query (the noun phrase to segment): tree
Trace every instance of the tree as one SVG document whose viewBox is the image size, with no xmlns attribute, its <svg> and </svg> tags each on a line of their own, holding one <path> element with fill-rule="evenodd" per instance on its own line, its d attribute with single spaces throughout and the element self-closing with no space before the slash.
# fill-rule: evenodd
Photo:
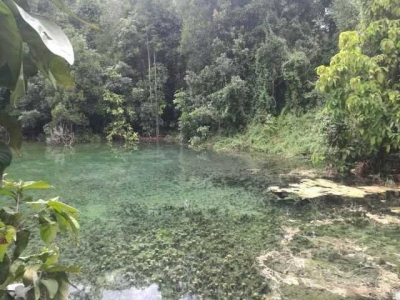
<svg viewBox="0 0 400 300">
<path fill-rule="evenodd" d="M 362 27 L 360 32 L 353 31 L 343 32 L 340 36 L 339 46 L 340 52 L 333 57 L 329 67 L 322 66 L 317 69 L 319 79 L 317 86 L 320 91 L 328 95 L 327 111 L 332 122 L 342 129 L 336 135 L 330 139 L 330 145 L 338 150 L 338 159 L 343 162 L 374 157 L 379 154 L 389 153 L 400 148 L 400 109 L 399 102 L 400 98 L 399 71 L 400 55 L 400 9 L 396 0 L 383 1 L 371 0 L 364 8 Z"/>
</svg>

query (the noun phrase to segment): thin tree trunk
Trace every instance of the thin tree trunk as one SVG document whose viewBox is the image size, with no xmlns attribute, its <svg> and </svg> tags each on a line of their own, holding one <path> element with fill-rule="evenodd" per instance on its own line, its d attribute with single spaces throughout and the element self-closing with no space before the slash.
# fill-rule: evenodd
<svg viewBox="0 0 400 300">
<path fill-rule="evenodd" d="M 154 83 L 155 100 L 156 110 L 155 116 L 156 120 L 156 137 L 158 141 L 159 135 L 159 106 L 158 102 L 157 85 L 157 70 L 156 59 L 156 55 L 155 50 L 153 53 L 154 57 L 154 61 L 153 65 L 155 70 Z"/>
<path fill-rule="evenodd" d="M 150 50 L 149 39 L 148 30 L 146 27 L 147 48 L 148 60 L 148 71 L 149 89 L 150 97 L 151 107 L 153 111 L 153 106 L 152 89 L 151 71 L 151 61 Z M 151 135 L 151 133 L 148 134 Z"/>
</svg>

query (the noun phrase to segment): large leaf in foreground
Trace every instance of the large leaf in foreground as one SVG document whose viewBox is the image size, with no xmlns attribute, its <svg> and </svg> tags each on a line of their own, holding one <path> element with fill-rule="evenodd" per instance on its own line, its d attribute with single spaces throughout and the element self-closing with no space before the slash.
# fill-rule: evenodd
<svg viewBox="0 0 400 300">
<path fill-rule="evenodd" d="M 68 38 L 60 27 L 56 24 L 50 20 L 38 15 L 28 13 L 22 8 L 19 5 L 15 4 L 21 16 L 39 35 L 41 39 L 48 49 L 54 54 L 64 58 L 71 66 L 74 62 L 74 52 L 71 44 Z"/>
<path fill-rule="evenodd" d="M 0 126 L 4 127 L 5 129 L 8 133 L 10 137 L 9 143 L 8 144 L 12 149 L 18 153 L 20 149 L 22 142 L 22 133 L 20 125 L 18 121 L 17 120 L 6 113 L 0 111 Z"/>
<path fill-rule="evenodd" d="M 27 23 L 22 23 L 20 26 L 20 31 L 23 38 L 30 48 L 29 55 L 24 61 L 25 65 L 29 65 L 34 65 L 38 69 L 52 82 L 54 86 L 60 85 L 66 87 L 74 87 L 74 81 L 70 74 L 70 70 L 65 60 L 61 57 L 51 52 L 44 43 L 37 32 Z M 32 74 L 35 69 L 31 66 Z"/>
<path fill-rule="evenodd" d="M 22 46 L 22 40 L 14 17 L 11 11 L 3 1 L 0 1 L 0 41 L 1 39 L 0 48 L 0 66 L 1 70 L 0 79 L 0 84 L 14 90 L 19 77 L 21 68 Z"/>
<path fill-rule="evenodd" d="M 4 170 L 11 164 L 12 158 L 12 153 L 10 149 L 5 143 L 1 142 L 0 143 L 0 187 L 1 187 Z"/>
</svg>

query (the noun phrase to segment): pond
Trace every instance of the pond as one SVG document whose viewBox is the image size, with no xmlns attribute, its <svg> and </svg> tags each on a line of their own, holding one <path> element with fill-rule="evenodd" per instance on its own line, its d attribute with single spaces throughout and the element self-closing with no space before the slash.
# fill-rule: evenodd
<svg viewBox="0 0 400 300">
<path fill-rule="evenodd" d="M 357 207 L 386 209 L 397 204 L 397 197 L 363 204 L 353 202 L 344 204 L 336 199 L 334 203 L 285 201 L 281 204 L 268 190 L 269 185 L 287 185 L 287 177 L 279 176 L 297 168 L 309 168 L 308 162 L 258 155 L 224 155 L 206 151 L 198 152 L 171 144 L 140 144 L 134 149 L 104 145 L 79 145 L 73 148 L 46 148 L 43 144 L 25 143 L 21 152 L 23 158 L 15 160 L 7 175 L 13 179 L 49 181 L 56 189 L 40 192 L 40 198 L 60 196 L 60 200 L 80 209 L 81 232 L 78 246 L 70 242 L 62 244 L 64 263 L 81 265 L 82 273 L 72 279 L 77 288 L 71 289 L 71 299 L 135 299 L 140 300 L 173 299 L 267 299 L 277 289 L 267 281 L 262 256 L 277 250 L 284 258 L 289 248 L 290 256 L 307 253 L 307 257 L 322 264 L 333 264 L 343 275 L 347 268 L 362 280 L 377 281 L 380 275 L 361 263 L 366 259 L 361 256 L 351 260 L 343 255 L 343 250 L 332 246 L 338 238 L 345 236 L 368 248 L 370 257 L 382 252 L 380 259 L 392 267 L 383 268 L 392 274 L 400 274 L 400 230 L 398 225 L 381 226 L 366 218 Z M 316 290 L 295 285 L 281 288 L 278 295 L 283 299 L 357 299 L 350 294 L 336 293 L 320 287 Z M 323 245 L 316 239 L 323 237 L 331 242 Z M 339 218 L 351 221 L 337 222 Z"/>
</svg>

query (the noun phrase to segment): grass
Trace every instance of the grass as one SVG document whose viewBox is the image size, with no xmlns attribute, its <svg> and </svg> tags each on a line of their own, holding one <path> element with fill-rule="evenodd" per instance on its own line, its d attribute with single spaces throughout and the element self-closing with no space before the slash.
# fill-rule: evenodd
<svg viewBox="0 0 400 300">
<path fill-rule="evenodd" d="M 291 114 L 283 114 L 278 117 L 270 117 L 267 121 L 262 123 L 258 122 L 254 122 L 243 132 L 231 137 L 225 137 L 219 136 L 209 142 L 214 150 L 219 151 L 248 151 L 261 152 L 271 154 L 277 154 L 289 157 L 300 156 L 306 156 L 311 157 L 311 155 L 322 147 L 323 143 L 323 137 L 319 130 L 318 111 L 312 111 L 301 115 Z"/>
</svg>

